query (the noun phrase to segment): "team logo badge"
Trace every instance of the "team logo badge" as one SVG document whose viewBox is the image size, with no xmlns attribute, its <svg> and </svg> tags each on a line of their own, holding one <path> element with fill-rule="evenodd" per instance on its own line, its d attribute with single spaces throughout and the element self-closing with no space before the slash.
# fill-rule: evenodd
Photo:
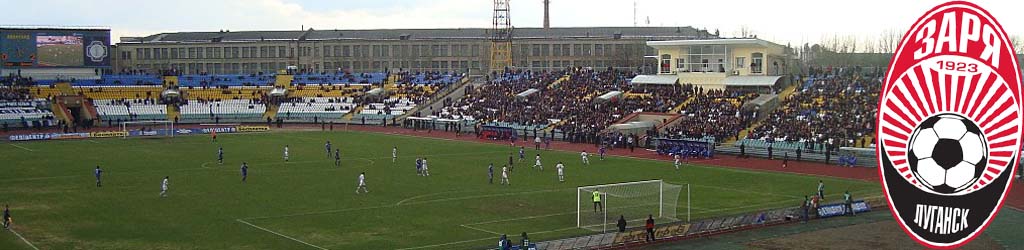
<svg viewBox="0 0 1024 250">
<path fill-rule="evenodd" d="M 878 115 L 877 138 L 880 176 L 892 213 L 906 233 L 922 245 L 937 248 L 955 248 L 969 242 L 983 231 L 996 215 L 1010 189 L 1012 176 L 1021 151 L 1022 107 L 1021 75 L 1011 43 L 999 23 L 985 10 L 972 3 L 956 1 L 939 5 L 923 15 L 905 35 L 891 62 L 881 95 Z"/>
<path fill-rule="evenodd" d="M 102 62 L 107 56 L 107 46 L 100 41 L 93 41 L 86 47 L 87 55 L 91 61 L 96 62 Z"/>
</svg>

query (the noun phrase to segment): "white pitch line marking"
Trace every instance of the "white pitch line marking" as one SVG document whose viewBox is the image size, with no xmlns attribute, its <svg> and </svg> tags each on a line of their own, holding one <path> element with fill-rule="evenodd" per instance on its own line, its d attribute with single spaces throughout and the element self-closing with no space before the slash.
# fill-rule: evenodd
<svg viewBox="0 0 1024 250">
<path fill-rule="evenodd" d="M 39 250 L 39 248 L 38 248 L 21 235 L 12 229 L 9 229 L 9 231 L 11 231 L 13 233 L 24 242 L 30 246 L 32 248 L 36 250 Z"/>
<path fill-rule="evenodd" d="M 259 229 L 279 236 L 290 240 L 295 241 L 314 248 L 323 250 L 327 250 L 329 249 L 325 248 L 305 242 L 294 238 L 265 228 L 252 224 L 241 219 L 236 219 L 236 221 L 250 226 Z"/>
<path fill-rule="evenodd" d="M 31 149 L 15 144 L 12 143 L 10 144 L 9 145 L 25 150 L 33 152 L 37 151 L 32 149 Z"/>
</svg>

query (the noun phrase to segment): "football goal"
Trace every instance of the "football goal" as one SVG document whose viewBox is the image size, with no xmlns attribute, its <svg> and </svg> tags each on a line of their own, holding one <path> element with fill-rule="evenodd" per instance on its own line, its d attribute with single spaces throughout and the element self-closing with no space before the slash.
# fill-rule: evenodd
<svg viewBox="0 0 1024 250">
<path fill-rule="evenodd" d="M 125 139 L 126 138 L 131 136 L 150 137 L 174 137 L 174 124 L 170 121 L 128 121 L 121 124 Z"/>
<path fill-rule="evenodd" d="M 685 205 L 685 219 L 689 220 L 690 199 L 689 194 L 689 184 L 679 185 L 670 184 L 659 180 L 640 181 L 577 187 L 577 227 L 600 232 L 604 232 L 615 229 L 620 216 L 624 217 L 630 227 L 643 224 L 650 215 L 659 223 L 679 221 L 677 213 L 677 208 Z M 682 205 L 679 201 L 680 195 L 683 188 L 687 190 L 686 199 Z"/>
</svg>

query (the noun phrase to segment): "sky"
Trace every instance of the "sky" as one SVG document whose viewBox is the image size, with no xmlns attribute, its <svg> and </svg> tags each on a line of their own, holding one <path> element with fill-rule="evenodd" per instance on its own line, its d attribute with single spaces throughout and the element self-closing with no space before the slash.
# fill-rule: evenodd
<svg viewBox="0 0 1024 250">
<path fill-rule="evenodd" d="M 233 30 L 298 30 L 304 27 L 318 29 L 433 28 L 484 28 L 490 25 L 492 1 L 486 0 L 186 0 L 164 1 L 140 0 L 13 0 L 4 4 L 5 12 L 0 18 L 0 25 L 91 26 L 111 27 L 113 43 L 123 36 L 144 36 L 165 32 Z M 720 32 L 723 37 L 739 36 L 741 28 L 750 30 L 760 38 L 783 44 L 817 43 L 828 37 L 855 37 L 862 42 L 873 41 L 886 31 L 904 33 L 917 18 L 930 8 L 944 1 L 934 0 L 860 0 L 856 1 L 738 0 L 696 1 L 669 0 L 551 0 L 551 26 L 558 27 L 604 26 L 691 26 Z M 1024 16 L 1019 13 L 1021 4 L 1017 0 L 974 1 L 993 14 L 1011 36 L 1024 36 Z M 516 27 L 541 27 L 543 18 L 543 0 L 510 0 L 512 24 Z"/>
</svg>

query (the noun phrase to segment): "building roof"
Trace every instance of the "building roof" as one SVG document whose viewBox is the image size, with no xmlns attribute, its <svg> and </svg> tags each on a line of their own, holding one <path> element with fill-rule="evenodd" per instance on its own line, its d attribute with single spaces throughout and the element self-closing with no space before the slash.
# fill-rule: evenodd
<svg viewBox="0 0 1024 250">
<path fill-rule="evenodd" d="M 673 74 L 671 75 L 638 75 L 631 80 L 632 84 L 646 84 L 663 85 L 667 85 L 676 84 L 678 80 L 678 75 Z"/>
<path fill-rule="evenodd" d="M 727 76 L 724 81 L 724 85 L 729 86 L 737 87 L 756 86 L 772 86 L 783 76 Z"/>
<path fill-rule="evenodd" d="M 184 32 L 162 33 L 143 37 L 122 39 L 123 43 L 168 43 L 191 42 L 206 42 L 219 41 L 224 42 L 243 41 L 278 40 L 345 40 L 349 39 L 364 40 L 398 40 L 402 39 L 417 40 L 462 39 L 490 39 L 489 29 L 483 28 L 451 28 L 449 29 L 383 29 L 361 30 L 330 30 L 256 31 L 205 32 Z M 700 30 L 688 27 L 573 27 L 544 29 L 540 28 L 516 28 L 513 34 L 516 39 L 543 39 L 547 38 L 572 39 L 599 38 L 614 38 L 618 36 L 624 39 L 642 39 L 657 40 L 714 38 L 705 30 Z"/>
<path fill-rule="evenodd" d="M 684 46 L 707 45 L 757 45 L 765 47 L 773 47 L 771 46 L 781 47 L 782 46 L 765 40 L 754 38 L 726 38 L 724 39 L 696 39 L 680 40 L 658 41 L 651 41 L 646 43 L 650 46 Z"/>
</svg>

